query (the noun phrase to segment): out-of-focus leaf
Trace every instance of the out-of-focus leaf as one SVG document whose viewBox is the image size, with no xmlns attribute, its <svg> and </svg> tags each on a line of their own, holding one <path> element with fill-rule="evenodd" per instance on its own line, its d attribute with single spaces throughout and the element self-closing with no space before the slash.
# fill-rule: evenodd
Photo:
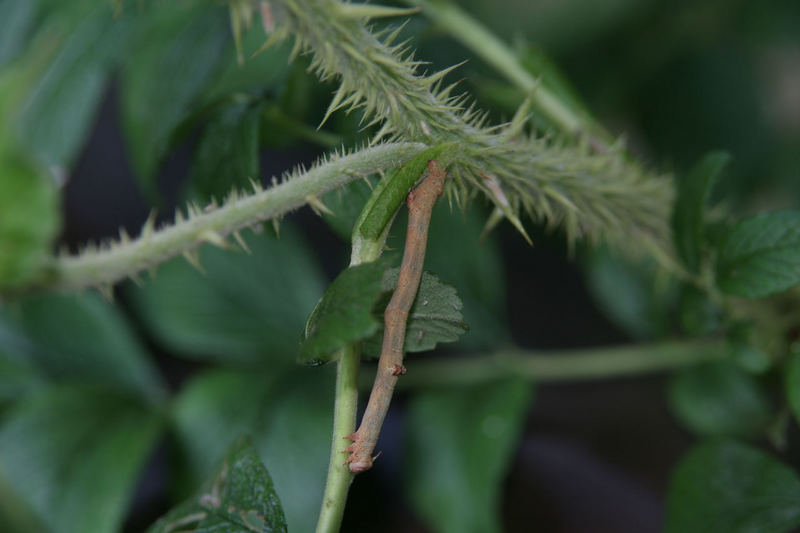
<svg viewBox="0 0 800 533">
<path fill-rule="evenodd" d="M 434 273 L 455 287 L 463 304 L 464 322 L 470 325 L 470 330 L 459 339 L 457 346 L 467 349 L 488 349 L 510 341 L 505 297 L 506 291 L 505 274 L 498 244 L 491 234 L 481 240 L 481 235 L 486 219 L 479 209 L 473 205 L 464 212 L 455 209 L 451 210 L 442 200 L 434 209 L 430 225 L 425 264 L 425 269 Z"/>
<path fill-rule="evenodd" d="M 420 352 L 434 349 L 439 342 L 456 342 L 468 329 L 461 314 L 462 303 L 454 287 L 440 281 L 438 277 L 427 272 L 423 272 L 419 289 L 408 316 L 404 348 L 404 352 Z M 384 296 L 375 309 L 377 317 L 381 318 L 392 294 L 386 291 L 393 291 L 396 287 L 400 268 L 394 268 L 386 272 L 383 278 L 382 285 Z M 362 348 L 362 354 L 375 357 L 380 355 L 383 333 L 382 326 L 376 334 L 365 341 Z"/>
<path fill-rule="evenodd" d="M 168 513 L 149 529 L 149 533 L 170 533 L 178 530 L 199 533 L 230 533 L 253 532 L 267 533 L 287 531 L 286 521 L 269 473 L 258 457 L 257 453 L 248 439 L 240 437 L 230 448 L 224 460 L 213 477 L 208 480 L 198 494 Z"/>
<path fill-rule="evenodd" d="M 673 379 L 669 388 L 669 399 L 674 414 L 688 427 L 698 434 L 706 436 L 754 436 L 764 431 L 772 419 L 772 407 L 767 393 L 755 377 L 745 372 L 729 361 L 720 361 L 684 370 Z"/>
<path fill-rule="evenodd" d="M 411 403 L 408 424 L 409 445 L 406 490 L 409 499 L 420 516 L 437 532 L 484 533 L 501 530 L 499 519 L 499 492 L 523 424 L 531 396 L 531 387 L 526 383 L 514 381 L 460 389 L 449 389 L 424 392 L 415 396 Z"/>
<path fill-rule="evenodd" d="M 323 277 L 306 242 L 287 224 L 283 224 L 280 239 L 264 234 L 243 236 L 252 253 L 227 250 L 206 246 L 199 250 L 199 260 L 206 273 L 201 273 L 180 258 L 161 266 L 153 280 L 141 289 L 131 285 L 127 293 L 148 330 L 167 348 L 193 358 L 213 359 L 234 363 L 293 363 L 299 350 L 298 342 L 307 316 L 324 290 Z"/>
<path fill-rule="evenodd" d="M 3 403 L 11 401 L 28 392 L 40 387 L 43 383 L 41 372 L 36 365 L 34 353 L 34 345 L 26 336 L 19 325 L 12 319 L 4 308 L 0 307 L 0 407 Z"/>
<path fill-rule="evenodd" d="M 258 104 L 237 103 L 219 109 L 205 129 L 195 153 L 191 171 L 192 179 L 190 188 L 201 201 L 206 202 L 212 198 L 223 199 L 233 188 L 250 190 L 250 180 L 260 183 L 259 168 L 259 130 L 262 106 Z"/>
<path fill-rule="evenodd" d="M 141 408 L 130 398 L 108 390 L 88 387 L 52 388 L 19 404 L 5 417 L 0 432 L 0 472 L 16 493 L 52 531 L 83 533 L 89 531 L 101 533 L 119 530 L 138 475 L 153 446 L 161 424 L 157 417 Z"/>
<path fill-rule="evenodd" d="M 671 479 L 668 495 L 665 533 L 704 532 L 747 533 L 786 533 L 800 526 L 800 480 L 790 468 L 755 448 L 731 441 L 714 441 L 696 447 L 682 460 Z"/>
<path fill-rule="evenodd" d="M 301 350 L 301 362 L 317 365 L 330 361 L 334 352 L 348 343 L 367 338 L 380 328 L 380 320 L 374 316 L 373 310 L 382 292 L 382 278 L 386 268 L 386 262 L 381 260 L 350 267 L 340 273 L 326 291 L 324 295 L 308 318 Z"/>
<path fill-rule="evenodd" d="M 23 48 L 35 21 L 38 0 L 0 0 L 0 69 L 9 61 L 13 59 Z"/>
<path fill-rule="evenodd" d="M 680 289 L 680 321 L 682 329 L 686 334 L 693 336 L 708 335 L 719 329 L 722 325 L 722 313 L 718 306 L 710 299 L 707 293 L 693 285 L 687 283 L 682 285 Z"/>
<path fill-rule="evenodd" d="M 716 267 L 718 286 L 726 293 L 747 298 L 758 298 L 782 291 L 800 283 L 800 210 L 763 213 L 743 220 L 733 227 L 725 236 L 719 246 Z"/>
<path fill-rule="evenodd" d="M 20 124 L 26 145 L 47 165 L 67 168 L 71 166 L 88 133 L 110 71 L 133 35 L 135 16 L 114 17 L 112 7 L 107 2 L 77 2 L 68 17 L 56 17 L 47 30 L 55 35 L 61 33 L 65 36 L 56 56 L 33 90 L 20 115 Z"/>
<path fill-rule="evenodd" d="M 800 351 L 791 355 L 785 370 L 785 390 L 789 407 L 796 420 L 800 422 Z"/>
<path fill-rule="evenodd" d="M 253 56 L 267 38 L 260 24 L 254 24 L 243 36 L 242 46 L 244 59 L 243 63 L 239 64 L 236 56 L 236 52 L 232 38 L 229 42 L 222 60 L 219 73 L 215 75 L 203 93 L 201 100 L 208 103 L 227 96 L 234 92 L 249 92 L 256 91 L 262 95 L 265 91 L 275 93 L 284 83 L 291 67 L 289 60 L 289 54 L 291 47 L 291 42 L 277 44 Z"/>
<path fill-rule="evenodd" d="M 4 533 L 29 533 L 35 531 L 47 531 L 46 527 L 27 503 L 16 494 L 13 489 L 4 478 L 2 472 L 0 472 L 0 524 L 2 524 L 4 529 Z"/>
<path fill-rule="evenodd" d="M 245 433 L 250 435 L 264 463 L 269 465 L 277 494 L 281 498 L 290 531 L 313 531 L 322 497 L 324 480 L 330 446 L 332 415 L 330 404 L 333 394 L 333 376 L 328 372 L 301 367 L 285 372 L 266 373 L 215 371 L 196 377 L 178 396 L 173 415 L 179 445 L 189 460 L 190 477 L 197 479 L 207 475 L 215 463 L 219 461 L 231 436 Z"/>
<path fill-rule="evenodd" d="M 21 301 L 19 305 L 19 321 L 27 335 L 36 345 L 34 352 L 37 365 L 44 375 L 60 381 L 69 381 L 109 384 L 141 395 L 152 400 L 160 400 L 164 394 L 164 387 L 146 351 L 119 310 L 93 293 L 59 294 L 52 293 L 32 296 Z"/>
<path fill-rule="evenodd" d="M 333 214 L 323 212 L 322 216 L 326 223 L 345 241 L 350 242 L 354 225 L 372 192 L 372 187 L 362 180 L 356 180 L 343 187 L 331 191 L 322 197 L 323 202 Z"/>
<path fill-rule="evenodd" d="M 741 368 L 747 372 L 754 374 L 762 374 L 771 368 L 773 361 L 769 354 L 767 349 L 759 342 L 759 335 L 756 334 L 757 330 L 750 325 L 745 323 L 733 324 L 729 329 L 728 337 L 733 361 Z"/>
<path fill-rule="evenodd" d="M 598 306 L 608 317 L 625 330 L 628 334 L 637 339 L 652 339 L 663 335 L 668 329 L 669 310 L 674 293 L 671 286 L 662 287 L 657 284 L 652 265 L 647 263 L 633 263 L 614 255 L 606 248 L 598 248 L 591 251 L 587 257 L 586 266 L 587 285 Z"/>
<path fill-rule="evenodd" d="M 53 183 L 49 180 L 33 165 L 7 147 L 0 146 L 0 166 L 3 174 L 0 180 L 0 290 L 22 285 L 35 279 L 43 274 L 53 241 L 59 228 L 58 196 Z"/>
<path fill-rule="evenodd" d="M 716 151 L 708 154 L 696 164 L 688 174 L 679 182 L 677 199 L 674 208 L 672 220 L 676 250 L 690 271 L 697 272 L 700 265 L 705 225 L 704 218 L 704 212 L 712 189 L 723 169 L 730 160 L 730 156 L 727 152 Z"/>
<path fill-rule="evenodd" d="M 175 128 L 185 119 L 215 73 L 223 56 L 224 45 L 230 42 L 226 11 L 205 4 L 195 5 L 179 2 L 151 4 L 150 23 L 140 29 L 139 35 L 126 59 L 123 71 L 122 107 L 125 132 L 133 166 L 146 188 L 150 190 L 155 172 L 170 143 Z"/>
</svg>

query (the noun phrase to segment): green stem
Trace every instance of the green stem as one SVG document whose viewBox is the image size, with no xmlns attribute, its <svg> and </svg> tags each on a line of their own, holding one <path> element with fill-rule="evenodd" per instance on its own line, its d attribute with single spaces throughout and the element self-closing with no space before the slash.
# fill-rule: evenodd
<svg viewBox="0 0 800 533">
<path fill-rule="evenodd" d="M 335 533 L 339 531 L 346 502 L 346 497 L 353 475 L 343 461 L 346 457 L 344 450 L 350 444 L 346 437 L 354 432 L 356 423 L 358 382 L 358 372 L 360 360 L 360 345 L 356 343 L 345 346 L 340 350 L 338 355 L 334 413 L 334 425 L 328 473 L 321 509 L 316 530 L 317 533 Z"/>
<path fill-rule="evenodd" d="M 513 51 L 503 42 L 478 21 L 473 18 L 453 2 L 438 0 L 405 0 L 408 4 L 421 6 L 424 14 L 437 23 L 453 37 L 500 72 L 514 85 L 530 97 L 532 106 L 561 130 L 570 135 L 586 134 L 602 148 L 607 148 L 610 143 L 611 137 L 601 126 L 579 111 L 573 109 L 556 94 L 547 88 L 522 65 Z"/>
<path fill-rule="evenodd" d="M 175 224 L 156 230 L 151 221 L 143 228 L 140 236 L 134 240 L 124 237 L 99 249 L 87 250 L 75 256 L 62 256 L 54 259 L 50 274 L 40 285 L 60 289 L 80 289 L 93 286 L 106 286 L 150 268 L 182 253 L 189 253 L 203 243 L 225 245 L 223 239 L 235 232 L 263 221 L 275 218 L 316 199 L 316 197 L 356 179 L 403 164 L 426 147 L 420 143 L 399 142 L 379 145 L 345 156 L 334 156 L 308 171 L 286 179 L 281 183 L 265 190 L 257 188 L 250 196 L 243 193 L 232 196 L 219 207 L 203 209 L 192 206 L 186 218 L 176 216 Z"/>
<path fill-rule="evenodd" d="M 615 378 L 671 370 L 727 357 L 728 347 L 724 340 L 700 340 L 674 341 L 650 344 L 580 350 L 567 350 L 552 352 L 527 351 L 516 349 L 478 356 L 412 361 L 408 365 L 408 373 L 400 383 L 400 387 L 435 387 L 481 383 L 507 378 L 519 377 L 537 382 L 557 382 Z"/>
</svg>

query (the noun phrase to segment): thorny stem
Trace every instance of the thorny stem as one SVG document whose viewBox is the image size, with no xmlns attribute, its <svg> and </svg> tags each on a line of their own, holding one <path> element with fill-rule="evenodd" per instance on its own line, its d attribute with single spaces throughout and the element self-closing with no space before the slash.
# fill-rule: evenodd
<svg viewBox="0 0 800 533">
<path fill-rule="evenodd" d="M 442 193 L 446 173 L 434 159 L 428 163 L 428 175 L 417 188 L 412 190 L 408 196 L 409 219 L 405 247 L 396 288 L 384 314 L 385 325 L 382 349 L 375 380 L 365 413 L 358 430 L 350 437 L 354 443 L 346 450 L 352 453 L 346 460 L 352 473 L 359 473 L 371 468 L 373 460 L 372 455 L 399 375 L 406 373 L 402 365 L 404 343 L 408 314 L 417 292 L 422 274 L 431 212 L 436 200 Z"/>
<path fill-rule="evenodd" d="M 475 19 L 453 2 L 437 0 L 404 0 L 408 4 L 422 6 L 424 14 L 437 23 L 453 37 L 499 71 L 513 84 L 530 97 L 533 108 L 548 119 L 563 132 L 573 136 L 585 135 L 594 148 L 605 151 L 613 140 L 603 128 L 584 113 L 574 109 L 566 102 L 546 87 L 521 64 L 516 55 L 506 44 Z"/>
<path fill-rule="evenodd" d="M 435 387 L 481 383 L 516 377 L 538 382 L 548 383 L 597 379 L 606 379 L 666 371 L 724 358 L 729 355 L 729 347 L 723 339 L 693 339 L 682 341 L 670 341 L 649 344 L 573 350 L 563 350 L 543 352 L 513 349 L 482 355 L 415 361 L 411 372 L 401 382 L 402 387 Z"/>
<path fill-rule="evenodd" d="M 155 229 L 150 219 L 137 239 L 130 240 L 126 237 L 99 250 L 87 250 L 78 255 L 54 258 L 49 277 L 39 285 L 59 289 L 80 289 L 93 286 L 109 285 L 147 269 L 178 255 L 189 253 L 203 243 L 226 245 L 224 238 L 242 229 L 263 221 L 276 218 L 307 203 L 316 201 L 318 196 L 356 179 L 403 164 L 425 148 L 421 143 L 398 142 L 378 145 L 347 156 L 334 157 L 310 170 L 265 190 L 258 190 L 248 196 L 233 196 L 221 206 L 206 210 L 191 208 L 189 217 L 165 228 Z"/>
</svg>

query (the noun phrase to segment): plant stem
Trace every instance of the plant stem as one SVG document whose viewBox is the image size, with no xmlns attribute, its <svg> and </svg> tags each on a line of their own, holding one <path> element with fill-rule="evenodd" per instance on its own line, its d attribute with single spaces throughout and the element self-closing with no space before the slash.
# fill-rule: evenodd
<svg viewBox="0 0 800 533">
<path fill-rule="evenodd" d="M 339 531 L 346 503 L 346 497 L 353 475 L 344 463 L 345 449 L 349 444 L 345 437 L 351 434 L 355 429 L 357 410 L 358 372 L 360 361 L 360 347 L 358 343 L 350 344 L 339 350 L 337 366 L 334 413 L 334 424 L 328 473 L 324 494 L 316 531 L 318 533 L 335 533 Z"/>
<path fill-rule="evenodd" d="M 410 363 L 408 373 L 400 383 L 401 387 L 438 387 L 450 385 L 463 385 L 487 382 L 514 377 L 519 377 L 537 382 L 558 382 L 613 378 L 665 371 L 725 358 L 728 354 L 728 346 L 724 340 L 710 339 L 672 341 L 649 344 L 576 350 L 561 350 L 553 352 L 530 351 L 515 349 L 468 357 L 445 357 L 434 360 L 421 360 Z"/>
<path fill-rule="evenodd" d="M 563 132 L 572 135 L 586 135 L 596 148 L 607 149 L 612 137 L 603 128 L 584 113 L 573 109 L 556 94 L 547 88 L 522 65 L 513 51 L 484 26 L 451 1 L 405 0 L 408 4 L 421 6 L 424 14 L 436 22 L 453 37 L 499 71 L 513 84 L 530 97 L 532 106 L 555 125 Z"/>
<path fill-rule="evenodd" d="M 356 179 L 403 164 L 425 148 L 421 143 L 398 142 L 379 145 L 348 155 L 332 157 L 308 171 L 287 178 L 281 183 L 264 190 L 257 186 L 251 195 L 235 194 L 219 207 L 200 208 L 191 205 L 187 218 L 176 216 L 176 224 L 156 230 L 150 218 L 138 238 L 131 240 L 126 236 L 115 242 L 98 249 L 84 251 L 78 255 L 55 258 L 49 276 L 39 285 L 61 289 L 80 289 L 92 286 L 109 285 L 159 264 L 177 255 L 189 253 L 203 243 L 225 245 L 224 238 L 242 229 L 264 221 L 278 217 L 311 201 L 315 201 L 316 197 Z"/>
</svg>

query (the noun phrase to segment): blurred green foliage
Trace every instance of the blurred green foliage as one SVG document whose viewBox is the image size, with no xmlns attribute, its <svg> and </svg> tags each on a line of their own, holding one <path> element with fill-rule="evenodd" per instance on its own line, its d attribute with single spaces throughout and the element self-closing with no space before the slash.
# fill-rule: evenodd
<svg viewBox="0 0 800 533">
<path fill-rule="evenodd" d="M 241 474 L 280 502 L 289 531 L 311 531 L 322 494 L 332 420 L 333 369 L 296 367 L 304 324 L 326 286 L 319 258 L 300 229 L 284 223 L 278 238 L 269 231 L 244 236 L 249 253 L 203 247 L 198 255 L 205 274 L 180 259 L 163 265 L 139 288 L 130 283 L 118 292 L 122 306 L 93 295 L 11 294 L 0 303 L 0 524 L 10 531 L 107 532 L 121 530 L 142 471 L 157 449 L 170 450 L 169 491 L 173 504 L 188 499 L 228 456 L 235 486 L 221 497 L 239 500 L 253 495 L 236 484 Z M 621 259 L 603 247 L 580 253 L 587 286 L 603 313 L 635 341 L 688 335 L 729 334 L 733 361 L 687 370 L 672 379 L 667 395 L 678 420 L 700 436 L 762 438 L 785 403 L 799 417 L 800 359 L 756 343 L 764 331 L 757 316 L 739 316 L 740 300 L 723 300 L 716 289 L 735 296 L 760 297 L 798 284 L 797 210 L 747 218 L 758 210 L 797 209 L 800 204 L 799 3 L 793 0 L 758 3 L 717 0 L 666 2 L 646 1 L 469 2 L 462 6 L 513 44 L 526 68 L 582 112 L 591 112 L 617 134 L 626 133 L 632 152 L 654 166 L 674 168 L 679 184 L 675 213 L 676 247 L 687 271 L 707 276 L 713 290 L 665 277 L 650 262 Z M 240 66 L 222 2 L 128 2 L 118 11 L 104 1 L 0 0 L 0 289 L 18 288 L 43 276 L 60 227 L 58 190 L 74 169 L 108 87 L 114 80 L 130 164 L 153 205 L 160 166 L 175 145 L 198 134 L 185 197 L 205 201 L 262 178 L 263 147 L 354 145 L 370 137 L 359 128 L 360 115 L 337 113 L 318 131 L 333 85 L 316 81 L 302 56 L 289 66 L 286 45 L 252 56 L 265 39 L 260 20 L 243 34 L 244 63 Z M 407 405 L 404 491 L 415 512 L 434 531 L 500 531 L 498 499 L 531 398 L 531 385 L 515 381 L 420 392 Z M 788 467 L 750 446 L 712 440 L 689 453 L 674 474 L 667 506 L 667 531 L 740 531 L 781 532 L 798 526 L 800 483 Z M 426 268 L 456 288 L 469 329 L 450 350 L 490 350 L 510 343 L 505 266 L 496 234 L 480 240 L 486 212 L 477 202 L 462 212 L 441 203 L 433 214 Z M 508 118 L 525 96 L 478 60 L 455 71 L 493 118 Z M 439 68 L 465 59 L 465 51 L 417 16 L 406 28 L 421 56 Z M 360 181 L 323 199 L 336 215 L 326 218 L 345 246 L 371 185 Z M 163 376 L 164 360 L 189 360 L 198 366 L 190 377 Z M 534 116 L 534 129 L 557 137 L 547 122 Z M 174 513 L 205 512 L 195 500 Z M 242 434 L 250 435 L 253 447 L 230 445 Z M 783 378 L 786 402 L 770 386 Z M 720 175 L 723 159 L 715 149 L 725 150 L 732 159 Z M 399 248 L 402 236 L 396 229 L 389 244 Z M 733 227 L 725 215 L 732 212 L 743 222 Z M 755 334 L 738 335 L 743 320 Z M 273 508 L 275 528 L 285 527 Z"/>
</svg>

